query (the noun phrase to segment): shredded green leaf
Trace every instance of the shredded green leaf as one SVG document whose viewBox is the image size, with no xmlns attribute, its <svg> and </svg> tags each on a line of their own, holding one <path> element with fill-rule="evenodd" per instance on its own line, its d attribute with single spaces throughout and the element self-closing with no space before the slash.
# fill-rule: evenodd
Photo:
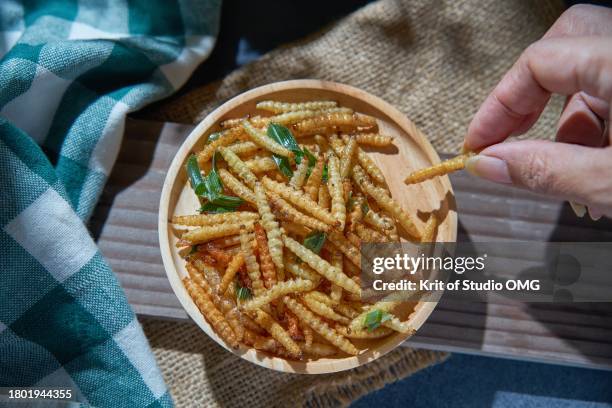
<svg viewBox="0 0 612 408">
<path fill-rule="evenodd" d="M 318 255 L 325 242 L 326 238 L 326 233 L 319 231 L 314 231 L 308 235 L 304 238 L 303 245 Z"/>
<path fill-rule="evenodd" d="M 389 313 L 385 312 L 378 309 L 375 309 L 366 314 L 363 325 L 369 332 L 373 331 L 386 321 L 390 320 L 393 316 Z"/>
<path fill-rule="evenodd" d="M 209 135 L 206 141 L 206 143 L 209 143 L 216 140 L 220 138 L 222 134 L 222 132 L 214 132 Z"/>
<path fill-rule="evenodd" d="M 252 296 L 251 290 L 247 287 L 243 287 L 237 284 L 236 289 L 236 295 L 238 300 L 246 300 L 251 298 Z"/>
<path fill-rule="evenodd" d="M 322 176 L 322 181 L 323 183 L 327 183 L 328 179 L 328 168 L 327 164 L 325 164 L 323 169 Z"/>
<path fill-rule="evenodd" d="M 201 196 L 205 194 L 207 189 L 205 181 L 201 174 L 196 155 L 192 154 L 189 158 L 187 162 L 186 168 L 189 178 L 191 185 L 193 189 L 197 195 Z"/>
<path fill-rule="evenodd" d="M 217 153 L 212 157 L 212 168 L 208 175 L 203 177 L 197 162 L 196 156 L 192 155 L 188 160 L 187 169 L 191 184 L 197 195 L 204 198 L 208 201 L 200 208 L 200 212 L 226 212 L 235 211 L 244 201 L 238 197 L 223 195 L 223 186 L 220 178 L 217 172 L 216 163 Z"/>
<path fill-rule="evenodd" d="M 295 153 L 295 160 L 298 165 L 301 162 L 302 158 L 306 153 L 301 150 L 296 140 L 289 129 L 282 125 L 275 123 L 271 123 L 268 125 L 267 132 L 268 136 L 284 147 Z M 282 173 L 289 178 L 293 175 L 293 171 L 287 158 L 279 155 L 274 154 L 273 159 Z M 311 157 L 314 161 L 314 156 L 309 152 L 310 156 L 308 156 L 310 164 Z"/>
<path fill-rule="evenodd" d="M 308 167 L 306 175 L 307 179 L 310 175 L 316 163 L 316 157 L 306 148 L 303 149 L 304 154 L 305 158 L 306 156 L 308 160 Z"/>
</svg>

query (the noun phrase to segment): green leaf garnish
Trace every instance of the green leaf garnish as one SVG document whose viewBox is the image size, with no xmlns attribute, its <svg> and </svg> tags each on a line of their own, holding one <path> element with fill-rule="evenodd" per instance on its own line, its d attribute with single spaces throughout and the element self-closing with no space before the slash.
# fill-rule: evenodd
<svg viewBox="0 0 612 408">
<path fill-rule="evenodd" d="M 362 207 L 362 211 L 364 216 L 368 213 L 369 209 L 369 205 L 364 201 L 361 206 Z"/>
<path fill-rule="evenodd" d="M 295 160 L 298 165 L 301 162 L 302 158 L 305 154 L 305 152 L 301 150 L 296 140 L 289 129 L 286 127 L 277 123 L 269 123 L 267 130 L 267 135 L 279 144 L 293 152 L 295 155 Z M 274 154 L 273 159 L 282 173 L 289 178 L 293 175 L 293 171 L 287 158 L 279 155 Z M 310 155 L 314 160 L 314 157 L 311 153 Z M 309 156 L 309 162 L 311 160 Z"/>
<path fill-rule="evenodd" d="M 238 300 L 246 300 L 251 298 L 252 296 L 251 290 L 247 287 L 243 287 L 237 284 L 236 289 L 236 296 Z"/>
<path fill-rule="evenodd" d="M 306 175 L 307 179 L 310 175 L 316 163 L 316 157 L 306 148 L 303 149 L 304 155 L 308 160 L 308 167 Z"/>
<path fill-rule="evenodd" d="M 319 254 L 321 249 L 323 246 L 326 239 L 326 233 L 319 231 L 314 231 L 308 235 L 304 238 L 303 245 L 314 253 Z"/>
<path fill-rule="evenodd" d="M 378 309 L 375 309 L 366 314 L 363 325 L 367 330 L 371 332 L 373 331 L 386 321 L 390 320 L 393 316 L 389 313 L 385 312 Z"/>
<path fill-rule="evenodd" d="M 192 246 L 191 247 L 191 251 L 190 249 L 189 255 L 191 255 L 197 252 L 198 250 L 198 245 L 194 245 Z"/>
<path fill-rule="evenodd" d="M 323 183 L 327 183 L 328 179 L 328 168 L 327 164 L 325 164 L 323 169 L 322 176 L 322 181 Z"/>
<path fill-rule="evenodd" d="M 222 136 L 222 132 L 214 132 L 209 135 L 206 141 L 206 143 L 209 143 L 218 139 Z"/>
<path fill-rule="evenodd" d="M 186 168 L 189 178 L 191 185 L 193 189 L 197 195 L 201 196 L 205 194 L 207 189 L 205 181 L 200 171 L 196 156 L 193 153 L 189 158 L 187 162 Z"/>
</svg>

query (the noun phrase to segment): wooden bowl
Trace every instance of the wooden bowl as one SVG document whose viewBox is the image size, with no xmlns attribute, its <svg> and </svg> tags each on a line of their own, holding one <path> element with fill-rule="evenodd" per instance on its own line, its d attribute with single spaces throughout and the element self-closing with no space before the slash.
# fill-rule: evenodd
<svg viewBox="0 0 612 408">
<path fill-rule="evenodd" d="M 266 85 L 239 95 L 225 103 L 210 114 L 193 130 L 176 154 L 167 173 L 161 196 L 159 214 L 159 240 L 164 266 L 172 288 L 187 313 L 205 333 L 223 347 L 246 360 L 265 367 L 284 372 L 315 374 L 336 372 L 353 368 L 374 360 L 398 346 L 407 338 L 407 334 L 397 333 L 374 342 L 369 340 L 370 348 L 355 357 L 325 358 L 309 361 L 290 361 L 242 346 L 237 350 L 231 349 L 219 338 L 201 314 L 181 282 L 181 278 L 187 275 L 183 260 L 179 255 L 175 244 L 177 240 L 168 221 L 173 215 L 192 214 L 199 208 L 199 204 L 188 182 L 184 166 L 190 153 L 201 149 L 208 135 L 218 129 L 218 125 L 223 119 L 239 117 L 257 112 L 255 105 L 258 101 L 270 99 L 292 102 L 311 100 L 336 100 L 342 105 L 377 118 L 380 133 L 393 136 L 396 149 L 391 152 L 370 152 L 371 156 L 383 171 L 394 198 L 400 202 L 409 213 L 421 215 L 416 221 L 422 227 L 424 223 L 424 213 L 436 210 L 442 218 L 438 229 L 437 240 L 441 242 L 452 242 L 456 241 L 457 219 L 451 185 L 448 177 L 440 177 L 417 185 L 407 186 L 402 181 L 410 171 L 438 163 L 440 159 L 426 138 L 406 116 L 381 99 L 363 91 L 346 85 L 316 80 L 295 80 Z M 402 317 L 409 319 L 416 330 L 423 324 L 437 303 L 429 301 L 407 304 Z"/>
</svg>

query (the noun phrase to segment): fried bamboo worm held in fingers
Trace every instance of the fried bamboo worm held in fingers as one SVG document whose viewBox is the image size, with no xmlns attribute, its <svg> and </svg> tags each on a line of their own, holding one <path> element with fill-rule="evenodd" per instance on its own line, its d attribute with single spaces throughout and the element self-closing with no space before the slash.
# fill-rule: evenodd
<svg viewBox="0 0 612 408">
<path fill-rule="evenodd" d="M 353 178 L 356 183 L 364 192 L 372 197 L 382 209 L 388 212 L 409 234 L 418 239 L 420 239 L 420 232 L 412 221 L 410 215 L 393 199 L 389 196 L 384 189 L 376 186 L 369 181 L 362 169 L 355 167 L 353 170 Z"/>
<path fill-rule="evenodd" d="M 317 160 L 308 178 L 304 187 L 304 190 L 313 201 L 317 200 L 319 191 L 319 187 L 322 182 L 322 176 L 325 163 L 325 159 L 323 154 L 317 155 Z"/>
<path fill-rule="evenodd" d="M 224 294 L 227 290 L 230 284 L 234 280 L 235 276 L 238 271 L 244 264 L 245 259 L 243 254 L 240 252 L 233 256 L 226 269 L 220 284 L 219 289 L 219 294 Z"/>
<path fill-rule="evenodd" d="M 359 268 L 361 268 L 361 254 L 359 249 L 350 242 L 339 231 L 333 230 L 328 233 L 329 238 L 328 242 L 335 248 L 341 251 L 353 264 Z"/>
<path fill-rule="evenodd" d="M 357 355 L 359 352 L 357 348 L 349 341 L 338 333 L 326 323 L 317 317 L 304 306 L 294 299 L 288 297 L 284 297 L 283 300 L 285 304 L 297 317 L 331 343 L 345 353 L 352 355 Z"/>
<path fill-rule="evenodd" d="M 277 167 L 275 161 L 270 157 L 255 157 L 257 158 L 249 159 L 244 162 L 249 169 L 254 173 L 262 173 L 275 170 Z"/>
<path fill-rule="evenodd" d="M 262 310 L 259 309 L 254 312 L 254 321 L 263 328 L 277 341 L 295 358 L 300 358 L 302 354 L 302 351 L 296 342 L 292 340 L 290 336 L 281 325 L 276 322 L 271 316 Z"/>
<path fill-rule="evenodd" d="M 445 175 L 452 172 L 463 169 L 468 158 L 474 155 L 474 152 L 462 154 L 433 166 L 415 171 L 413 172 L 404 180 L 405 184 L 415 184 L 439 176 Z"/>
<path fill-rule="evenodd" d="M 181 236 L 181 241 L 189 242 L 191 245 L 202 243 L 213 239 L 237 234 L 240 230 L 240 226 L 244 224 L 247 229 L 252 229 L 253 225 L 253 221 L 246 221 L 239 223 L 226 223 L 198 228 L 185 233 Z"/>
<path fill-rule="evenodd" d="M 295 206 L 310 214 L 316 218 L 332 226 L 338 225 L 337 220 L 330 213 L 325 210 L 303 193 L 298 191 L 283 183 L 280 183 L 272 180 L 265 176 L 262 180 L 263 186 L 269 191 L 275 193 Z"/>
<path fill-rule="evenodd" d="M 312 312 L 329 320 L 337 321 L 344 324 L 348 324 L 350 321 L 349 319 L 337 313 L 329 306 L 315 299 L 307 297 L 303 297 L 302 300 L 303 302 Z"/>
<path fill-rule="evenodd" d="M 267 136 L 265 132 L 255 127 L 246 120 L 242 122 L 242 126 L 246 133 L 254 143 L 271 152 L 278 155 L 289 158 L 294 158 L 294 153 L 288 149 L 286 147 L 282 146 L 273 139 Z"/>
<path fill-rule="evenodd" d="M 283 235 L 283 241 L 288 249 L 301 259 L 313 269 L 330 281 L 340 286 L 349 292 L 359 295 L 362 292 L 360 286 L 339 270 L 331 265 L 318 255 L 308 249 L 301 244 L 286 235 Z"/>
<path fill-rule="evenodd" d="M 298 166 L 296 170 L 293 174 L 288 184 L 295 189 L 301 189 L 306 179 L 307 174 L 309 165 L 307 158 L 303 158 Z"/>
<path fill-rule="evenodd" d="M 438 225 L 438 221 L 435 213 L 431 213 L 425 226 L 423 230 L 423 233 L 421 238 L 421 242 L 427 243 L 431 242 L 435 242 L 436 230 Z"/>
<path fill-rule="evenodd" d="M 343 179 L 348 177 L 352 169 L 353 163 L 353 159 L 356 153 L 357 145 L 357 139 L 353 137 L 349 138 L 349 139 L 342 152 L 340 164 L 340 174 Z"/>
<path fill-rule="evenodd" d="M 289 294 L 308 291 L 314 289 L 314 283 L 309 280 L 297 278 L 298 279 L 280 282 L 268 289 L 264 291 L 259 295 L 246 302 L 242 306 L 244 310 L 253 310 L 261 308 L 265 305 L 277 299 Z"/>
<path fill-rule="evenodd" d="M 225 169 L 219 169 L 219 175 L 224 185 L 231 191 L 243 200 L 252 204 L 255 204 L 255 196 L 252 190 L 248 187 L 243 184 L 228 171 Z"/>
<path fill-rule="evenodd" d="M 305 226 L 314 230 L 325 231 L 329 230 L 329 225 L 317 219 L 304 214 L 293 207 L 283 199 L 269 192 L 269 201 L 272 208 L 280 219 L 294 222 Z"/>
<path fill-rule="evenodd" d="M 172 223 L 181 225 L 192 226 L 198 226 L 215 225 L 223 223 L 233 223 L 247 221 L 255 221 L 259 216 L 253 212 L 241 211 L 236 212 L 213 214 L 200 214 L 177 216 L 172 217 Z"/>
<path fill-rule="evenodd" d="M 233 348 L 238 348 L 239 343 L 234 332 L 229 324 L 219 310 L 214 305 L 210 298 L 200 286 L 196 285 L 193 281 L 188 278 L 183 278 L 183 283 L 187 291 L 202 314 L 209 322 L 217 334 L 229 345 Z"/>
<path fill-rule="evenodd" d="M 280 113 L 293 111 L 312 110 L 319 110 L 336 107 L 338 102 L 332 101 L 313 101 L 297 103 L 287 103 L 267 100 L 256 103 L 256 108 L 272 112 L 273 113 Z"/>
<path fill-rule="evenodd" d="M 243 134 L 243 130 L 239 128 L 224 130 L 219 138 L 205 145 L 204 149 L 197 153 L 197 160 L 200 167 L 202 167 L 210 160 L 217 150 L 220 147 L 229 145 L 236 141 Z"/>
<path fill-rule="evenodd" d="M 265 230 L 259 223 L 255 223 L 254 226 L 255 241 L 257 242 L 257 250 L 259 257 L 260 269 L 265 287 L 269 288 L 273 286 L 277 283 L 276 268 L 269 251 L 269 248 Z"/>
<path fill-rule="evenodd" d="M 253 251 L 253 243 L 252 241 L 253 237 L 248 234 L 245 226 L 241 226 L 240 231 L 240 236 L 241 250 L 244 256 L 247 274 L 251 282 L 251 287 L 254 295 L 258 296 L 265 290 L 261 276 L 260 268 Z"/>
<path fill-rule="evenodd" d="M 256 183 L 254 190 L 257 206 L 261 219 L 261 223 L 266 232 L 269 252 L 276 269 L 277 276 L 280 281 L 284 280 L 283 247 L 280 228 L 272 213 L 267 200 L 265 191 L 263 187 L 260 183 Z"/>
<path fill-rule="evenodd" d="M 339 160 L 335 155 L 331 154 L 328 161 L 329 175 L 328 186 L 331 198 L 331 215 L 340 223 L 339 228 L 343 231 L 346 219 L 346 210 L 339 166 Z"/>
<path fill-rule="evenodd" d="M 227 163 L 231 170 L 236 174 L 246 183 L 248 187 L 252 189 L 257 181 L 256 177 L 244 162 L 233 152 L 225 147 L 220 147 L 219 151 L 224 159 Z"/>
<path fill-rule="evenodd" d="M 393 138 L 390 136 L 383 135 L 375 133 L 362 133 L 353 135 L 357 143 L 365 145 L 373 146 L 378 147 L 384 147 L 388 146 L 392 144 Z"/>
</svg>

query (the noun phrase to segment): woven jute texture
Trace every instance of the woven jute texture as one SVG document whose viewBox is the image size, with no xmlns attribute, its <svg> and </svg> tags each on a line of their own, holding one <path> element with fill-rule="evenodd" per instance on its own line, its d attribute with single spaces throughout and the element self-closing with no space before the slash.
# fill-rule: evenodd
<svg viewBox="0 0 612 408">
<path fill-rule="evenodd" d="M 443 152 L 456 152 L 461 145 L 469 120 L 487 94 L 525 48 L 542 35 L 562 11 L 562 2 L 550 0 L 467 1 L 383 0 L 367 6 L 313 36 L 274 51 L 232 73 L 223 80 L 168 100 L 140 114 L 148 119 L 188 123 L 196 123 L 229 98 L 254 87 L 282 80 L 309 78 L 337 81 L 361 88 L 385 99 L 406 114 L 429 138 L 436 149 Z M 147 320 L 142 323 L 177 406 L 346 406 L 359 397 L 444 358 L 445 354 L 400 347 L 373 363 L 342 373 L 318 376 L 280 374 L 243 361 L 217 346 L 193 324 Z M 551 138 L 562 100 L 556 99 L 544 113 L 540 121 L 525 137 Z"/>
<path fill-rule="evenodd" d="M 277 81 L 308 78 L 335 81 L 359 87 L 386 100 L 408 116 L 425 134 L 438 151 L 451 153 L 458 151 L 471 118 L 485 97 L 526 47 L 541 37 L 564 9 L 561 0 L 505 0 L 501 1 L 451 0 L 442 1 L 424 0 L 383 0 L 365 7 L 325 30 L 302 41 L 282 47 L 239 69 L 220 81 L 172 99 L 145 113 L 150 119 L 190 123 L 196 123 L 226 100 L 251 88 Z M 549 138 L 554 136 L 554 128 L 562 106 L 562 99 L 555 98 L 538 123 L 524 138 Z"/>
</svg>

